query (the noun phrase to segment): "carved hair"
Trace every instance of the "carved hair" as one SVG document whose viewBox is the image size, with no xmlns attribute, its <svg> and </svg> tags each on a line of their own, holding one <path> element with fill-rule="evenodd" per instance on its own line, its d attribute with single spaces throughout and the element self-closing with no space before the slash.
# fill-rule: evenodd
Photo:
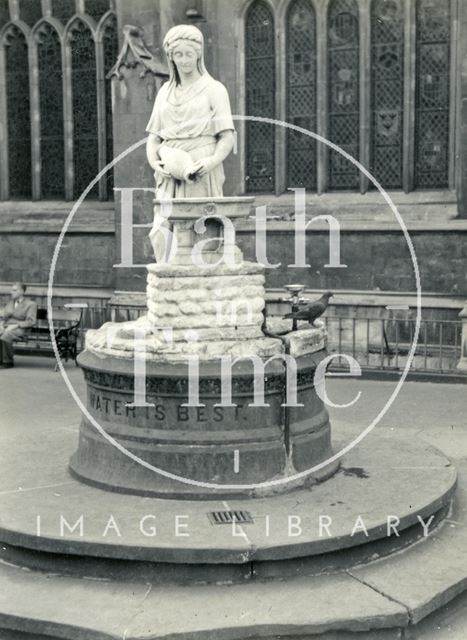
<svg viewBox="0 0 467 640">
<path fill-rule="evenodd" d="M 164 39 L 163 44 L 164 50 L 167 55 L 170 73 L 170 81 L 179 84 L 180 80 L 177 68 L 173 60 L 173 51 L 182 41 L 194 48 L 198 55 L 197 64 L 199 73 L 202 75 L 208 73 L 204 64 L 204 38 L 202 33 L 198 28 L 193 25 L 180 24 L 171 28 L 167 33 Z"/>
</svg>

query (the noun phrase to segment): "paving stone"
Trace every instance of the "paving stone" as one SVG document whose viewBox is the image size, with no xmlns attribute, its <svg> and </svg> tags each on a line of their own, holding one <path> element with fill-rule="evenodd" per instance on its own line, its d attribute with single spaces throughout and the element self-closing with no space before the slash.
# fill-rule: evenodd
<svg viewBox="0 0 467 640">
<path fill-rule="evenodd" d="M 463 594 L 451 599 L 466 586 L 467 568 L 462 551 L 466 546 L 467 467 L 461 460 L 467 457 L 460 416 L 465 406 L 465 397 L 455 385 L 412 384 L 407 385 L 377 430 L 388 434 L 404 430 L 409 435 L 425 438 L 447 453 L 454 453 L 460 467 L 460 475 L 456 506 L 447 523 L 430 538 L 388 559 L 375 562 L 345 574 L 243 585 L 195 587 L 151 587 L 147 585 L 65 578 L 0 564 L 0 580 L 9 587 L 0 591 L 0 626 L 21 629 L 30 633 L 29 640 L 38 640 L 41 634 L 90 640 L 108 638 L 133 638 L 161 638 L 170 631 L 170 639 L 187 640 L 196 632 L 197 640 L 254 638 L 249 630 L 238 632 L 234 625 L 252 622 L 259 638 L 301 640 L 321 637 L 325 640 L 390 640 L 401 637 L 401 628 L 406 636 L 418 640 L 462 640 L 466 634 L 465 602 Z M 3 372 L 0 399 L 2 406 L 2 465 L 14 456 L 13 444 L 24 447 L 28 454 L 18 468 L 24 473 L 34 466 L 34 442 L 46 444 L 47 458 L 59 457 L 74 438 L 61 437 L 63 451 L 54 451 L 52 433 L 68 430 L 71 435 L 79 417 L 78 410 L 69 396 L 59 375 L 54 373 L 49 360 L 21 356 L 16 369 Z M 348 439 L 370 407 L 376 408 L 393 385 L 389 383 L 331 380 L 329 388 L 333 394 L 358 383 L 368 400 L 349 412 L 350 430 L 340 432 Z M 43 489 L 28 503 L 35 508 L 49 504 L 54 493 Z M 71 367 L 67 369 L 73 382 L 82 392 L 81 372 Z M 18 640 L 18 635 L 7 635 L 0 629 L 1 640 Z M 338 411 L 332 410 L 335 424 L 344 422 Z M 408 629 L 409 613 L 419 624 Z M 363 480 L 351 475 L 350 479 L 354 488 Z M 114 494 L 100 493 L 110 500 L 119 498 Z M 442 613 L 429 613 L 440 606 Z"/>
<path fill-rule="evenodd" d="M 373 435 L 347 454 L 338 473 L 325 482 L 286 494 L 251 500 L 172 500 L 123 495 L 94 488 L 72 479 L 66 468 L 72 440 L 66 433 L 65 443 L 55 447 L 53 439 L 39 440 L 35 446 L 21 441 L 11 446 L 12 457 L 21 462 L 19 476 L 14 465 L 6 465 L 5 472 L 13 473 L 13 479 L 4 475 L 5 489 L 0 495 L 0 526 L 2 539 L 10 544 L 58 552 L 171 562 L 225 562 L 242 563 L 253 560 L 272 560 L 299 557 L 338 550 L 388 536 L 388 515 L 400 518 L 400 529 L 416 524 L 441 508 L 454 489 L 456 473 L 446 458 L 427 445 L 399 436 L 391 439 Z M 208 519 L 208 512 L 227 509 L 250 511 L 255 522 L 242 527 L 213 526 Z M 19 478 L 28 491 L 10 491 Z M 359 515 L 365 527 L 353 533 Z M 61 517 L 72 527 L 77 523 L 75 530 L 70 532 Z M 37 533 L 37 517 L 40 517 L 40 537 Z M 320 522 L 330 525 L 327 530 Z"/>
<path fill-rule="evenodd" d="M 405 606 L 409 610 L 412 622 L 416 623 L 466 589 L 467 585 L 467 557 L 465 553 L 467 546 L 467 464 L 463 463 L 460 485 L 457 490 L 452 513 L 438 531 L 400 554 L 361 568 L 351 570 L 351 574 L 391 598 Z"/>
<path fill-rule="evenodd" d="M 22 571 L 12 567 L 0 566 L 0 578 L 10 586 L 0 594 L 0 626 L 8 626 L 38 633 L 64 635 L 71 640 L 85 637 L 90 640 L 106 638 L 188 640 L 194 638 L 206 640 L 237 639 L 257 633 L 263 637 L 274 634 L 310 633 L 315 634 L 333 630 L 362 631 L 398 627 L 407 625 L 407 615 L 405 609 L 345 574 L 312 579 L 238 586 L 174 587 L 114 583 L 66 578 Z"/>
</svg>

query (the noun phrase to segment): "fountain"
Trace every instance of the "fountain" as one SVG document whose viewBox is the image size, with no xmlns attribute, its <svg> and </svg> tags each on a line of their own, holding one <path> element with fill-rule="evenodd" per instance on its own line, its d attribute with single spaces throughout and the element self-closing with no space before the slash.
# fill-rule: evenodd
<svg viewBox="0 0 467 640">
<path fill-rule="evenodd" d="M 314 380 L 326 355 L 326 328 L 319 320 L 311 327 L 308 323 L 266 317 L 264 266 L 244 260 L 233 233 L 236 221 L 250 215 L 254 199 L 250 197 L 222 197 L 223 161 L 233 146 L 228 95 L 206 72 L 202 56 L 202 34 L 192 24 L 171 29 L 163 42 L 170 62 L 171 84 L 160 89 L 149 128 L 150 165 L 156 170 L 158 190 L 170 190 L 170 215 L 166 198 L 155 200 L 155 225 L 151 234 L 156 263 L 147 265 L 147 314 L 132 322 L 108 324 L 87 332 L 85 349 L 78 357 L 86 381 L 87 407 L 82 417 L 77 450 L 75 432 L 69 428 L 51 430 L 47 423 L 36 442 L 28 436 L 7 442 L 16 466 L 6 461 L 4 482 L 0 485 L 0 572 L 6 584 L 0 605 L 0 635 L 4 627 L 36 638 L 201 638 L 333 637 L 392 638 L 460 592 L 466 573 L 456 551 L 466 543 L 463 530 L 439 527 L 451 507 L 457 477 L 455 468 L 444 455 L 417 439 L 376 430 L 354 447 L 343 418 L 333 427 Z M 195 87 L 195 115 L 214 104 L 222 123 L 215 138 L 203 131 L 172 140 L 173 147 L 158 156 L 170 162 L 184 156 L 177 183 L 155 157 L 161 103 L 173 91 L 174 118 L 186 108 Z M 196 62 L 201 78 L 184 88 L 174 84 L 176 46 L 184 62 L 179 70 L 189 76 Z M 294 311 L 300 306 L 303 285 L 290 283 L 286 301 Z M 458 525 L 466 505 L 461 491 L 450 526 Z M 124 47 L 142 32 L 126 27 Z M 152 55 L 139 43 L 135 50 L 147 59 Z M 409 547 L 428 533 L 426 544 Z M 173 150 L 187 147 L 191 158 Z M 168 243 L 164 229 L 173 233 Z"/>
<path fill-rule="evenodd" d="M 304 322 L 294 330 L 290 325 L 280 336 L 264 326 L 265 297 L 263 265 L 243 260 L 240 248 L 232 244 L 234 263 L 228 264 L 223 225 L 249 216 L 253 201 L 252 197 L 228 198 L 175 199 L 171 204 L 170 220 L 178 248 L 170 263 L 148 264 L 147 293 L 148 314 L 131 323 L 107 324 L 86 334 L 86 349 L 79 357 L 88 388 L 88 413 L 123 447 L 152 466 L 189 480 L 185 483 L 154 472 L 121 452 L 83 416 L 78 449 L 69 464 L 74 476 L 97 486 L 144 495 L 205 498 L 236 495 L 256 496 L 284 491 L 328 477 L 338 468 L 336 461 L 296 481 L 287 482 L 287 478 L 322 463 L 332 455 L 329 416 L 313 385 L 316 368 L 326 355 L 326 335 L 323 323 L 315 328 Z M 145 406 L 134 406 L 135 345 L 145 356 Z M 199 360 L 199 397 L 195 405 L 188 403 L 190 360 Z M 291 359 L 296 367 L 296 406 L 287 400 L 287 369 Z M 231 400 L 222 402 L 223 366 L 226 357 L 231 357 Z M 254 398 L 255 368 L 264 388 L 264 397 L 259 404 Z M 156 220 L 165 203 L 155 202 Z M 215 488 L 201 487 L 199 483 L 217 484 Z M 170 342 L 164 339 L 164 329 L 170 333 Z M 238 485 L 260 485 L 249 488 L 234 488 Z M 196 234 L 197 224 L 205 233 Z M 196 250 L 202 261 L 194 261 Z"/>
</svg>

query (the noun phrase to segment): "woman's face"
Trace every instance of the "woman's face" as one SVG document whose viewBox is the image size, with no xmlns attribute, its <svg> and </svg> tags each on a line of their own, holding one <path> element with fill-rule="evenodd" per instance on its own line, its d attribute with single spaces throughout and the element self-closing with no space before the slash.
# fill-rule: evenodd
<svg viewBox="0 0 467 640">
<path fill-rule="evenodd" d="M 192 73 L 197 67 L 198 56 L 194 47 L 189 44 L 181 41 L 173 50 L 172 55 L 173 60 L 179 72 L 186 74 Z"/>
</svg>

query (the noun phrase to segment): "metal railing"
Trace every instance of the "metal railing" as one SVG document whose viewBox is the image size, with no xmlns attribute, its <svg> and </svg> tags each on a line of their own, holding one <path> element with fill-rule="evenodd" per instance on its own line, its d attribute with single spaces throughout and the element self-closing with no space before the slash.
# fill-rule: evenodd
<svg viewBox="0 0 467 640">
<path fill-rule="evenodd" d="M 83 326 L 85 330 L 92 328 L 99 328 L 103 324 L 110 321 L 115 322 L 124 322 L 134 320 L 147 312 L 145 308 L 141 306 L 116 306 L 108 305 L 106 306 L 94 307 L 90 306 L 84 311 Z"/>
<path fill-rule="evenodd" d="M 397 371 L 402 371 L 407 363 L 416 329 L 416 319 L 390 318 L 349 317 L 327 316 L 326 320 L 328 335 L 328 350 L 333 353 L 353 356 L 362 368 Z M 410 370 L 429 372 L 447 372 L 455 370 L 461 356 L 462 321 L 453 320 L 428 320 L 422 319 L 416 347 Z M 336 358 L 335 366 L 348 368 L 348 362 L 343 358 Z"/>
<path fill-rule="evenodd" d="M 391 371 L 402 371 L 406 365 L 415 333 L 416 319 L 400 318 L 350 317 L 326 315 L 325 320 L 328 333 L 328 349 L 330 353 L 349 355 L 355 359 L 363 369 Z M 413 361 L 411 365 L 411 371 L 432 372 L 449 372 L 455 370 L 461 357 L 461 346 L 462 324 L 461 320 L 422 319 Z M 99 327 L 107 321 L 122 322 L 134 320 L 146 313 L 146 308 L 136 306 L 110 306 L 88 307 L 84 312 L 82 327 L 82 339 L 87 329 Z M 348 362 L 343 358 L 336 358 L 333 362 L 333 367 L 348 369 Z"/>
</svg>

